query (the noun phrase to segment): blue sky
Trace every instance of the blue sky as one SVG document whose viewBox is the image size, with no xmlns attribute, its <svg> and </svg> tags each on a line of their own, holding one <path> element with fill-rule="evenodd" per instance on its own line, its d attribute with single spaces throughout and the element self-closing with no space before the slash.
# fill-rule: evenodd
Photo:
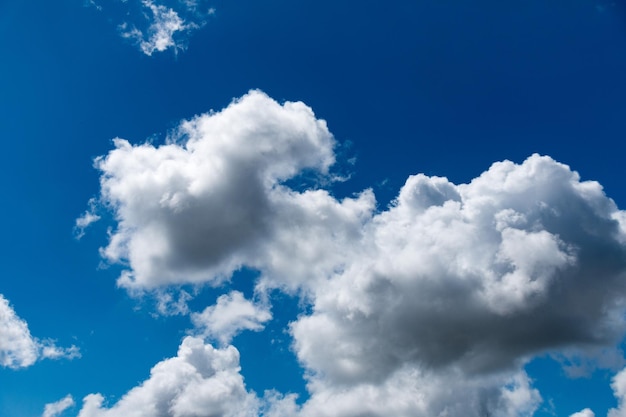
<svg viewBox="0 0 626 417">
<path fill-rule="evenodd" d="M 17 417 L 218 416 L 306 417 L 311 416 L 618 416 L 626 414 L 626 363 L 622 349 L 626 328 L 626 225 L 623 157 L 626 126 L 626 5 L 617 0 L 356 2 L 304 1 L 67 0 L 59 2 L 0 0 L 0 121 L 4 232 L 0 292 L 0 415 Z"/>
</svg>

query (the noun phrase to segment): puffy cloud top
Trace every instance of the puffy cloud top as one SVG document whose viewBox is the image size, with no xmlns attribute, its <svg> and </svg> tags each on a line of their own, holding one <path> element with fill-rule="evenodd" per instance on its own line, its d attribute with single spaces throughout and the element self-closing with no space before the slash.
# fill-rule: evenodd
<svg viewBox="0 0 626 417">
<path fill-rule="evenodd" d="M 139 386 L 134 388 L 110 408 L 103 407 L 104 397 L 99 394 L 91 394 L 84 398 L 84 403 L 78 417 L 144 417 L 164 416 L 187 417 L 203 416 L 246 417 L 256 415 L 256 398 L 245 390 L 243 379 L 239 373 L 239 352 L 232 346 L 219 350 L 204 343 L 202 339 L 187 336 L 181 344 L 177 356 L 163 361 L 153 367 L 150 377 Z"/>
<path fill-rule="evenodd" d="M 291 233 L 285 236 L 285 229 L 328 235 L 327 225 L 320 221 L 320 215 L 336 223 L 339 229 L 354 227 L 359 213 L 371 210 L 371 196 L 338 202 L 321 190 L 296 193 L 281 184 L 307 168 L 326 175 L 334 160 L 334 140 L 323 120 L 317 120 L 310 108 L 299 102 L 279 104 L 259 91 L 252 91 L 220 112 L 202 115 L 181 124 L 177 134 L 166 144 L 158 147 L 148 144 L 133 146 L 123 139 L 115 139 L 116 149 L 95 162 L 101 172 L 101 198 L 114 209 L 119 224 L 103 254 L 111 261 L 129 260 L 131 268 L 119 281 L 120 285 L 131 288 L 150 288 L 171 283 L 221 281 L 243 264 L 261 268 L 287 268 L 277 250 L 301 248 L 305 245 Z M 300 253 L 297 257 L 314 256 L 318 253 Z M 309 252 L 317 251 L 310 245 Z"/>
<path fill-rule="evenodd" d="M 409 177 L 391 206 L 377 213 L 373 191 L 366 190 L 352 198 L 339 200 L 323 189 L 292 189 L 287 181 L 308 170 L 325 177 L 334 161 L 334 140 L 324 123 L 304 103 L 279 103 L 254 90 L 218 113 L 212 112 L 184 122 L 165 145 L 133 145 L 118 138 L 115 149 L 95 162 L 101 174 L 101 201 L 113 210 L 118 224 L 102 254 L 113 262 L 127 262 L 129 266 L 117 282 L 132 291 L 183 283 L 220 283 L 242 266 L 258 270 L 257 294 L 274 287 L 303 294 L 312 308 L 289 325 L 295 351 L 306 371 L 311 398 L 300 408 L 289 395 L 265 397 L 264 411 L 269 416 L 468 416 L 525 416 L 533 413 L 541 399 L 521 367 L 535 354 L 612 347 L 623 337 L 625 329 L 626 217 L 595 181 L 582 181 L 576 172 L 547 156 L 533 155 L 519 165 L 510 161 L 498 162 L 468 184 L 454 184 L 442 177 L 429 177 L 421 174 Z M 260 328 L 269 317 L 269 311 L 232 292 L 193 318 L 204 334 L 226 344 L 238 330 Z M 97 396 L 90 398 L 83 409 L 103 410 Z M 112 408 L 131 407 L 131 400 L 123 400 Z M 137 392 L 153 391 L 148 381 Z"/>
<path fill-rule="evenodd" d="M 430 178 L 420 175 L 408 179 L 394 205 L 372 219 L 356 253 L 344 271 L 316 290 L 314 313 L 295 322 L 292 329 L 300 359 L 309 366 L 341 381 L 383 377 L 409 360 L 430 367 L 457 365 L 469 372 L 484 372 L 510 366 L 534 353 L 567 345 L 613 344 L 622 336 L 626 262 L 623 227 L 618 210 L 596 182 L 580 182 L 578 175 L 550 158 L 534 155 L 520 165 L 509 162 L 497 163 L 471 183 L 457 186 L 441 178 Z"/>
</svg>

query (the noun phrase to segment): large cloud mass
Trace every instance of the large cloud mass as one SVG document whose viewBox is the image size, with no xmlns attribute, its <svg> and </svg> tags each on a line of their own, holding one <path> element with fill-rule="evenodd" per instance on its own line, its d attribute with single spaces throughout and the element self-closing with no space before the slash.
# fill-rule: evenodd
<svg viewBox="0 0 626 417">
<path fill-rule="evenodd" d="M 133 291 L 184 283 L 221 283 L 243 266 L 258 270 L 257 293 L 273 287 L 299 292 L 312 308 L 289 325 L 295 353 L 306 370 L 311 398 L 300 408 L 290 396 L 265 396 L 256 412 L 271 416 L 521 416 L 533 414 L 541 399 L 521 367 L 536 354 L 612 348 L 625 335 L 624 305 L 626 262 L 626 217 L 596 182 L 582 181 L 576 172 L 546 156 L 533 155 L 522 163 L 498 162 L 468 184 L 454 184 L 442 177 L 410 176 L 390 207 L 377 213 L 371 189 L 340 201 L 323 189 L 293 189 L 288 181 L 307 171 L 331 179 L 334 140 L 324 123 L 304 103 L 279 103 L 254 90 L 220 112 L 202 115 L 183 123 L 165 145 L 134 145 L 117 138 L 114 150 L 95 162 L 101 173 L 101 201 L 113 211 L 118 224 L 102 254 L 111 262 L 127 262 L 129 266 L 117 283 Z M 232 293 L 193 318 L 206 334 L 225 345 L 239 329 L 259 329 L 270 313 Z M 131 409 L 135 397 L 153 382 L 147 382 L 111 409 Z M 99 397 L 89 397 L 83 410 L 102 410 Z M 229 415 L 233 412 L 186 414 L 170 408 L 169 415 Z M 246 398 L 240 385 L 236 395 Z"/>
<path fill-rule="evenodd" d="M 337 259 L 348 232 L 358 233 L 362 217 L 372 209 L 372 194 L 339 202 L 322 189 L 298 193 L 281 184 L 306 169 L 326 174 L 334 159 L 333 149 L 334 141 L 324 121 L 316 119 L 310 108 L 299 102 L 280 105 L 262 93 L 253 91 L 219 113 L 206 114 L 181 124 L 177 137 L 170 138 L 171 143 L 158 147 L 148 144 L 133 146 L 123 139 L 115 139 L 116 149 L 96 161 L 101 177 L 102 200 L 113 208 L 119 224 L 103 254 L 111 261 L 127 260 L 132 268 L 120 278 L 119 284 L 132 288 L 149 288 L 172 283 L 222 281 L 242 265 L 271 270 L 285 279 L 298 281 L 319 276 L 318 271 Z M 320 255 L 328 255 L 330 247 L 335 247 L 338 253 L 326 260 Z M 302 241 L 301 235 L 309 236 L 307 241 Z"/>
<path fill-rule="evenodd" d="M 626 261 L 622 215 L 596 182 L 581 182 L 575 172 L 549 158 L 534 155 L 520 165 L 509 162 L 497 163 L 471 183 L 457 186 L 442 178 L 430 178 L 420 175 L 408 179 L 394 205 L 387 211 L 375 216 L 367 226 L 358 256 L 325 285 L 316 288 L 313 314 L 294 323 L 293 328 L 298 354 L 305 364 L 339 381 L 381 378 L 408 361 L 428 367 L 459 366 L 469 373 L 480 373 L 513 366 L 530 354 L 565 346 L 609 345 L 618 341 L 624 330 L 623 310 Z"/>
</svg>

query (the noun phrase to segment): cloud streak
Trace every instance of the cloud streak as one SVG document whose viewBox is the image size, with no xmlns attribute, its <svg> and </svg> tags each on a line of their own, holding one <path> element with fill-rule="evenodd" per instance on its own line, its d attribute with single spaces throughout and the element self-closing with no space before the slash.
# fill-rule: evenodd
<svg viewBox="0 0 626 417">
<path fill-rule="evenodd" d="M 341 200 L 322 188 L 290 188 L 291 180 L 305 173 L 332 179 L 335 140 L 325 124 L 302 102 L 279 104 L 261 92 L 252 91 L 219 112 L 211 112 L 182 123 L 164 145 L 134 145 L 117 138 L 114 150 L 95 161 L 101 173 L 100 203 L 112 209 L 117 223 L 102 254 L 108 261 L 129 264 L 117 283 L 131 292 L 152 291 L 182 284 L 223 283 L 242 266 L 260 271 L 255 291 L 268 297 L 275 288 L 301 295 L 311 308 L 290 324 L 293 348 L 306 373 L 310 399 L 299 407 L 291 395 L 269 394 L 259 397 L 237 384 L 237 391 L 253 408 L 238 409 L 241 415 L 296 416 L 440 416 L 531 416 L 542 400 L 522 366 L 536 355 L 548 353 L 582 358 L 590 366 L 606 366 L 585 352 L 613 350 L 625 333 L 626 213 L 620 211 L 596 181 L 582 181 L 576 172 L 547 156 L 533 155 L 521 163 L 497 162 L 468 184 L 453 184 L 444 177 L 410 176 L 390 206 L 379 211 L 371 189 Z M 232 292 L 192 318 L 202 334 L 226 347 L 238 330 L 259 330 L 270 317 L 268 308 L 244 299 L 240 293 Z M 80 416 L 120 415 L 102 408 L 99 397 L 89 397 Z M 192 416 L 171 409 L 163 415 Z M 122 399 L 123 408 L 135 402 Z"/>
</svg>

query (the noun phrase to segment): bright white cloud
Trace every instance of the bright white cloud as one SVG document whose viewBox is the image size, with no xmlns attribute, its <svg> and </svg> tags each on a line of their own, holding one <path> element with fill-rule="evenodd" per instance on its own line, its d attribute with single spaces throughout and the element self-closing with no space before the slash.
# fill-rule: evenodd
<svg viewBox="0 0 626 417">
<path fill-rule="evenodd" d="M 40 340 L 32 336 L 25 321 L 18 316 L 10 305 L 8 300 L 0 293 L 0 366 L 16 369 L 30 366 L 40 359 L 76 358 L 80 355 L 77 347 L 73 346 L 69 348 L 61 348 L 55 345 L 53 341 L 49 340 Z"/>
<path fill-rule="evenodd" d="M 161 416 L 184 417 L 210 416 L 231 417 L 256 417 L 259 404 L 255 395 L 246 391 L 239 367 L 239 353 L 232 345 L 222 349 L 214 349 L 211 345 L 205 344 L 201 338 L 186 337 L 180 345 L 177 356 L 160 362 L 152 368 L 149 379 L 131 390 L 108 409 L 104 404 L 104 397 L 99 394 L 90 394 L 83 399 L 83 406 L 78 417 L 148 417 Z"/>
<path fill-rule="evenodd" d="M 71 395 L 67 395 L 67 396 L 53 403 L 46 404 L 43 412 L 42 417 L 54 417 L 58 416 L 66 410 L 74 406 L 75 403 Z"/>
<path fill-rule="evenodd" d="M 101 251 L 111 262 L 128 261 L 131 268 L 120 277 L 119 284 L 127 288 L 147 289 L 170 284 L 208 282 L 219 283 L 244 264 L 269 271 L 285 285 L 299 286 L 302 281 L 320 279 L 339 264 L 351 238 L 359 235 L 362 221 L 374 207 L 373 196 L 369 193 L 339 202 L 322 189 L 298 193 L 281 184 L 306 169 L 316 170 L 323 176 L 334 161 L 333 149 L 334 141 L 323 120 L 317 120 L 310 108 L 299 102 L 279 104 L 261 92 L 252 91 L 221 112 L 202 115 L 181 125 L 177 136 L 158 148 L 150 144 L 134 146 L 121 139 L 115 140 L 116 149 L 95 162 L 101 173 L 101 200 L 115 210 L 118 226 L 112 233 L 109 245 Z"/>
<path fill-rule="evenodd" d="M 595 417 L 595 413 L 590 409 L 589 408 L 585 408 L 585 409 L 570 415 L 570 417 Z"/>
<path fill-rule="evenodd" d="M 220 342 L 223 345 L 229 344 L 234 336 L 243 330 L 249 330 L 258 331 L 263 329 L 263 323 L 271 319 L 272 315 L 266 306 L 259 305 L 245 299 L 242 293 L 237 291 L 233 291 L 228 294 L 220 296 L 215 305 L 207 307 L 202 313 L 194 313 L 191 317 L 196 328 L 200 329 L 205 337 L 209 337 Z"/>
<path fill-rule="evenodd" d="M 311 399 L 299 408 L 290 396 L 265 396 L 261 412 L 273 416 L 316 416 L 530 416 L 537 407 L 541 397 L 521 368 L 533 355 L 548 352 L 574 358 L 587 352 L 610 350 L 625 332 L 626 217 L 596 182 L 582 181 L 576 172 L 550 158 L 534 155 L 522 163 L 498 162 L 468 184 L 453 184 L 443 177 L 410 176 L 389 209 L 376 213 L 372 190 L 339 201 L 322 189 L 294 190 L 286 182 L 309 170 L 326 177 L 334 160 L 334 140 L 326 126 L 304 103 L 279 103 L 254 90 L 220 112 L 202 115 L 184 123 L 165 145 L 135 145 L 117 138 L 114 149 L 95 163 L 101 174 L 101 201 L 113 210 L 118 224 L 102 253 L 109 261 L 129 264 L 117 283 L 132 291 L 185 283 L 221 283 L 243 266 L 258 270 L 257 293 L 273 288 L 299 292 L 312 305 L 311 313 L 298 317 L 290 326 L 294 350 L 306 371 Z M 206 335 L 227 344 L 239 329 L 258 330 L 269 317 L 269 311 L 231 292 L 193 319 Z M 599 357 L 585 359 L 586 366 L 604 366 Z M 101 410 L 97 398 L 84 405 Z"/>
</svg>

